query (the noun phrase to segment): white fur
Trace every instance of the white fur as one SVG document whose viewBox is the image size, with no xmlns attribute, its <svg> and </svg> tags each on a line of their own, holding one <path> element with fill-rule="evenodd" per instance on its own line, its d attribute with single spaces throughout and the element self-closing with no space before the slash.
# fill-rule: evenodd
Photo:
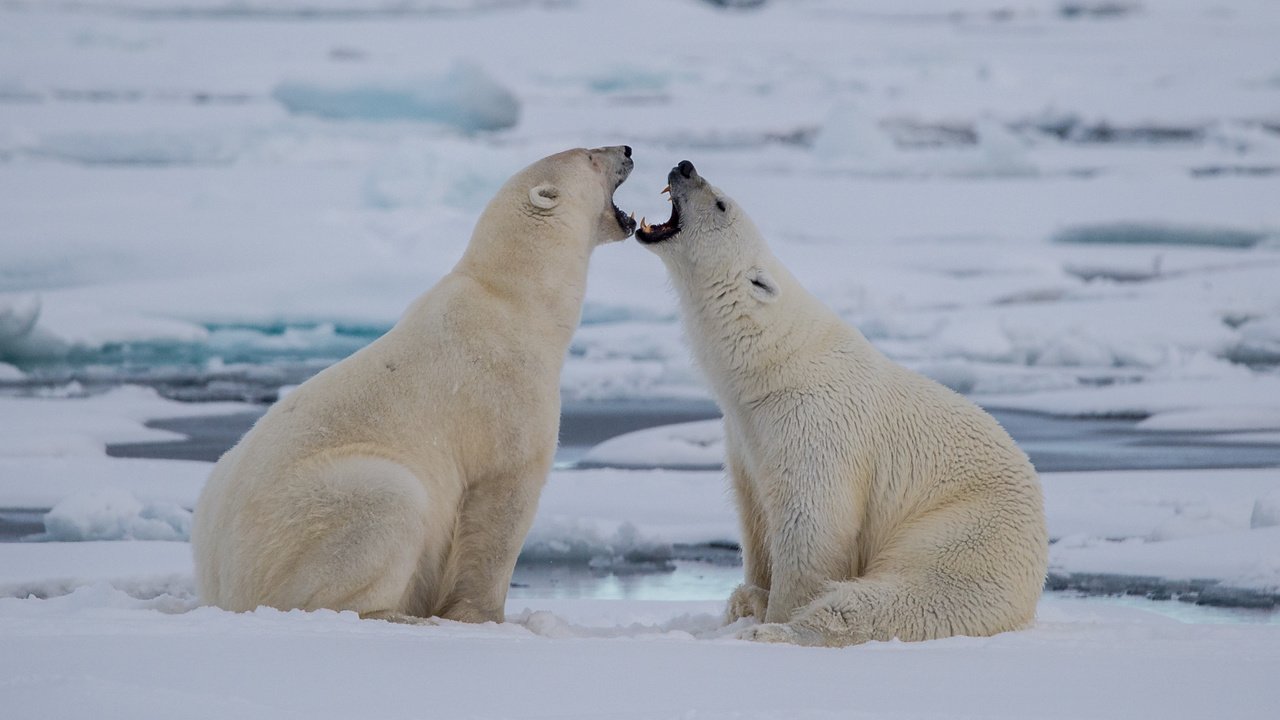
<svg viewBox="0 0 1280 720">
<path fill-rule="evenodd" d="M 993 418 L 957 394 L 892 362 L 805 290 L 775 258 L 748 217 L 734 203 L 693 171 L 687 179 L 676 169 L 670 176 L 672 193 L 682 215 L 681 232 L 649 247 L 663 259 L 678 291 L 688 338 L 724 412 L 728 467 L 741 519 L 746 581 L 729 599 L 727 620 L 754 615 L 767 623 L 747 629 L 745 638 L 836 646 L 887 639 L 920 640 L 953 635 L 988 635 L 1030 624 L 1046 572 L 1047 541 L 1040 484 L 1028 460 Z"/>
<path fill-rule="evenodd" d="M 451 272 L 413 304 L 390 332 L 349 358 L 321 372 L 282 399 L 216 465 L 196 507 L 192 542 L 201 600 L 237 612 L 259 607 L 353 610 L 365 616 L 399 619 L 439 616 L 464 621 L 501 621 L 511 573 L 554 456 L 559 424 L 559 376 L 567 347 L 580 317 L 589 254 L 598 243 L 626 237 L 613 211 L 612 191 L 632 169 L 623 148 L 566 151 L 533 164 L 510 179 L 482 213 L 465 254 Z"/>
</svg>

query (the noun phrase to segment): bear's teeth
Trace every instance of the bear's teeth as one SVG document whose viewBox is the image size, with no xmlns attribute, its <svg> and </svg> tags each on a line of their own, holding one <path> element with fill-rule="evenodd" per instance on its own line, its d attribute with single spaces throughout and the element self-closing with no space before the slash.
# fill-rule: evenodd
<svg viewBox="0 0 1280 720">
<path fill-rule="evenodd" d="M 630 213 L 629 218 L 634 224 L 635 218 L 635 213 L 634 211 Z"/>
<path fill-rule="evenodd" d="M 670 185 L 666 185 L 660 192 L 660 194 L 668 194 L 670 191 Z"/>
<path fill-rule="evenodd" d="M 642 217 L 640 224 L 641 230 L 647 233 L 652 230 L 651 226 L 647 223 L 646 219 Z"/>
</svg>

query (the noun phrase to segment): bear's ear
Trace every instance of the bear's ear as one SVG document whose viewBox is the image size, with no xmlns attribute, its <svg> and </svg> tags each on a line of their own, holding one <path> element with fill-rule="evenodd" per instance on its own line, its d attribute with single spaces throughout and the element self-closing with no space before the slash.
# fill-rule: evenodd
<svg viewBox="0 0 1280 720">
<path fill-rule="evenodd" d="M 559 200 L 560 191 L 555 185 L 548 183 L 544 183 L 531 188 L 529 192 L 529 199 L 531 204 L 535 207 L 545 210 L 549 210 L 553 208 L 558 204 Z"/>
<path fill-rule="evenodd" d="M 757 266 L 748 270 L 745 277 L 749 284 L 748 290 L 752 297 L 763 303 L 770 303 L 776 300 L 779 295 L 779 288 L 776 282 L 765 268 Z"/>
</svg>

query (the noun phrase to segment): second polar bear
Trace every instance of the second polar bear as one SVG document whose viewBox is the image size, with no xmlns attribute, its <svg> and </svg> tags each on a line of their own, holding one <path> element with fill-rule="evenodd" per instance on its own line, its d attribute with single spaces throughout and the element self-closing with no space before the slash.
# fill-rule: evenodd
<svg viewBox="0 0 1280 720">
<path fill-rule="evenodd" d="M 729 598 L 728 621 L 752 615 L 765 622 L 743 631 L 748 639 L 834 646 L 897 638 L 912 641 L 955 635 L 989 635 L 1027 626 L 1033 619 L 1047 567 L 1047 540 L 1041 488 L 1031 463 L 994 419 L 958 394 L 887 359 L 856 331 L 803 289 L 771 253 L 753 223 L 734 201 L 704 180 L 689 161 L 682 161 L 668 176 L 672 219 L 655 227 L 642 222 L 636 238 L 663 259 L 677 289 L 689 341 L 724 413 L 728 467 L 740 516 L 746 580 Z"/>
<path fill-rule="evenodd" d="M 259 607 L 352 610 L 369 617 L 403 620 L 436 616 L 469 622 L 502 621 L 510 577 L 553 459 L 559 426 L 559 374 L 581 313 L 589 257 L 597 244 L 627 237 L 636 224 L 613 204 L 612 195 L 632 170 L 630 147 L 570 150 L 539 160 L 511 178 L 482 212 L 462 259 L 436 286 L 415 301 L 392 330 L 352 356 L 316 375 L 277 403 L 215 466 L 195 510 L 192 542 L 201 601 L 244 612 Z"/>
</svg>

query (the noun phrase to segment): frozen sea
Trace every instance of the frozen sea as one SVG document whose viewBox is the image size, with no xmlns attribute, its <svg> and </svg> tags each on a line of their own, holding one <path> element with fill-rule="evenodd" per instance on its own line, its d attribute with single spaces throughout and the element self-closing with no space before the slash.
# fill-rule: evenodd
<svg viewBox="0 0 1280 720">
<path fill-rule="evenodd" d="M 0 707 L 17 717 L 472 718 L 1272 718 L 1280 700 L 1280 179 L 1280 6 L 1273 0 L 1118 2 L 1062 0 L 766 0 L 762 2 L 559 0 L 0 0 L 0 537 Z M 510 174 L 539 157 L 569 147 L 627 143 L 637 166 L 616 200 L 639 216 L 666 218 L 661 189 L 668 167 L 685 158 L 745 207 L 798 279 L 893 358 L 973 398 L 1003 421 L 1042 471 L 1051 536 L 1051 575 L 1035 628 L 992 638 L 875 644 L 836 651 L 750 645 L 717 621 L 726 593 L 738 580 L 737 529 L 719 466 L 722 439 L 708 392 L 691 365 L 662 263 L 631 240 L 594 253 L 583 317 L 562 376 L 563 444 L 516 574 L 504 625 L 399 627 L 338 613 L 228 613 L 196 606 L 188 542 L 190 510 L 214 458 L 279 394 L 377 337 L 459 258 L 479 209 Z"/>
</svg>

